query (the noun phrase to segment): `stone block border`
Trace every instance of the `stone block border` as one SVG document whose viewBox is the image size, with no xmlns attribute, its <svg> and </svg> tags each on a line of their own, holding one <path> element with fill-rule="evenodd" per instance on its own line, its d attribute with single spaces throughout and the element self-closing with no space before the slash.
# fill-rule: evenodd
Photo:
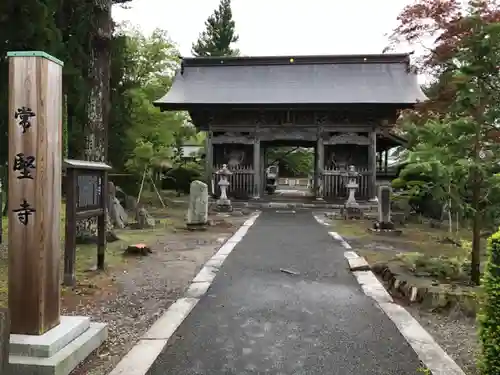
<svg viewBox="0 0 500 375">
<path fill-rule="evenodd" d="M 429 286 L 415 285 L 406 279 L 403 275 L 399 275 L 391 271 L 390 267 L 385 264 L 376 264 L 371 267 L 372 271 L 381 278 L 387 289 L 392 296 L 402 299 L 409 303 L 417 303 L 423 305 L 423 307 L 433 310 L 452 310 L 459 311 L 468 316 L 475 316 L 478 310 L 478 304 L 477 295 L 469 290 L 453 287 L 447 284 Z"/>
<path fill-rule="evenodd" d="M 182 323 L 194 308 L 200 299 L 205 295 L 220 269 L 223 263 L 237 244 L 241 241 L 261 213 L 257 212 L 250 217 L 219 249 L 215 255 L 208 261 L 193 280 L 184 297 L 179 299 L 170 306 L 167 310 L 153 325 L 138 342 L 108 375 L 146 375 L 157 358 L 167 345 L 168 341 Z"/>
</svg>

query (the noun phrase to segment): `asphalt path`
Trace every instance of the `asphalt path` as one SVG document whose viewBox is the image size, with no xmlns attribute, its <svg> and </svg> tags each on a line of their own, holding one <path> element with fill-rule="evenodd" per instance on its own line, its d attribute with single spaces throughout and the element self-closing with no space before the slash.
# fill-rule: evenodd
<svg viewBox="0 0 500 375">
<path fill-rule="evenodd" d="M 406 375 L 417 374 L 420 363 L 417 356 L 391 321 L 362 290 L 348 270 L 343 254 L 345 250 L 329 236 L 326 228 L 315 221 L 310 211 L 288 212 L 272 210 L 264 211 L 226 260 L 209 290 L 175 333 L 148 373 L 150 375 L 185 375 L 203 374 L 210 375 L 269 374 L 282 375 L 297 374 L 388 375 L 395 374 Z"/>
</svg>

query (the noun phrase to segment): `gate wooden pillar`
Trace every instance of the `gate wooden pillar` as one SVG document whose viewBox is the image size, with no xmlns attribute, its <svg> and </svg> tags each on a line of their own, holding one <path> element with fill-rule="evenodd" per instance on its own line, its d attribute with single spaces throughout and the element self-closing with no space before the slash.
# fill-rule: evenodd
<svg viewBox="0 0 500 375">
<path fill-rule="evenodd" d="M 253 180 L 253 199 L 260 199 L 261 195 L 261 191 L 262 186 L 261 181 L 261 144 L 260 137 L 258 132 L 256 131 L 253 146 L 253 171 L 254 175 Z"/>
<path fill-rule="evenodd" d="M 324 158 L 325 148 L 324 146 L 322 130 L 323 129 L 319 128 L 317 134 L 316 156 L 315 161 L 316 159 L 315 168 L 315 195 L 316 199 L 321 200 L 323 199 L 323 181 L 324 163 L 325 165 Z"/>
<path fill-rule="evenodd" d="M 213 171 L 214 149 L 213 145 L 212 136 L 213 135 L 212 131 L 207 131 L 206 134 L 205 146 L 206 150 L 205 160 L 206 166 L 205 164 L 206 176 L 206 181 L 210 193 L 213 194 L 215 193 L 215 186 L 213 186 L 215 183 L 213 177 Z"/>
<path fill-rule="evenodd" d="M 369 186 L 368 190 L 369 194 L 369 200 L 373 200 L 377 197 L 376 184 L 377 158 L 376 157 L 376 143 L 377 131 L 375 126 L 369 133 L 369 139 L 370 141 L 368 149 L 368 169 L 370 173 L 369 180 Z"/>
<path fill-rule="evenodd" d="M 261 179 L 260 183 L 261 195 L 265 195 L 266 181 L 266 166 L 267 168 L 266 151 L 264 146 L 263 148 L 261 144 L 260 151 L 260 173 Z"/>
</svg>

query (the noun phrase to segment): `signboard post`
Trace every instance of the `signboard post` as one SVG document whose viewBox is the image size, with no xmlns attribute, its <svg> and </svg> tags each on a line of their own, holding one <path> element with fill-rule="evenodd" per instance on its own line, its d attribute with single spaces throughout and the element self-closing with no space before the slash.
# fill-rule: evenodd
<svg viewBox="0 0 500 375">
<path fill-rule="evenodd" d="M 9 281 L 8 288 L 9 297 L 8 302 L 10 321 L 9 358 L 8 373 L 19 375 L 46 374 L 67 375 L 107 338 L 107 324 L 90 322 L 88 317 L 60 317 L 61 212 L 62 146 L 62 62 L 43 52 L 9 52 L 9 108 L 8 219 Z M 4 350 L 0 355 L 0 362 L 4 361 Z M 0 331 L 5 329 L 0 323 Z"/>
<path fill-rule="evenodd" d="M 9 57 L 9 172 L 8 196 L 9 216 L 8 238 L 9 260 L 9 305 L 11 321 L 11 332 L 16 334 L 41 335 L 60 323 L 60 227 L 62 148 L 62 62 L 42 52 L 10 52 Z"/>
<path fill-rule="evenodd" d="M 66 214 L 65 237 L 64 274 L 64 286 L 74 286 L 76 282 L 75 275 L 76 245 L 76 221 L 93 217 L 98 217 L 97 229 L 98 233 L 97 238 L 97 269 L 104 270 L 106 243 L 106 222 L 105 218 L 107 205 L 107 178 L 108 171 L 112 168 L 105 163 L 66 159 L 63 164 L 66 169 Z"/>
</svg>

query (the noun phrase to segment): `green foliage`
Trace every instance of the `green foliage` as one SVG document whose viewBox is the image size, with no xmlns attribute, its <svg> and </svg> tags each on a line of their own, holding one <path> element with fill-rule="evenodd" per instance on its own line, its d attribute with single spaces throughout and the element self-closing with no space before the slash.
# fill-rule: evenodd
<svg viewBox="0 0 500 375">
<path fill-rule="evenodd" d="M 129 173 L 130 174 L 110 174 L 108 179 L 116 185 L 114 186 L 119 186 L 122 191 L 126 194 L 137 198 L 139 192 L 142 179 L 142 175 Z"/>
<path fill-rule="evenodd" d="M 99 48 L 109 48 L 111 64 L 109 89 L 111 105 L 108 133 L 109 161 L 115 170 L 122 171 L 126 168 L 133 173 L 141 176 L 146 163 L 154 167 L 170 163 L 175 135 L 186 121 L 186 113 L 162 112 L 151 103 L 166 93 L 170 87 L 173 74 L 179 63 L 179 53 L 164 30 L 156 30 L 149 36 L 144 36 L 136 29 L 129 27 L 120 27 L 114 32 L 111 42 Z M 85 2 L 69 0 L 63 2 L 34 0 L 22 1 L 7 0 L 0 3 L 0 31 L 3 38 L 0 42 L 0 114 L 0 144 L 0 167 L 7 162 L 8 139 L 7 135 L 8 121 L 7 111 L 8 99 L 8 69 L 6 53 L 12 50 L 43 50 L 64 61 L 63 80 L 64 105 L 63 118 L 63 155 L 81 159 L 85 150 L 84 131 L 88 125 L 88 104 L 92 81 L 89 77 L 91 56 L 101 38 L 96 31 L 96 27 L 102 24 L 102 9 L 96 1 Z M 19 24 L 23 25 L 23 31 L 19 32 Z"/>
<path fill-rule="evenodd" d="M 436 257 L 432 257 L 422 253 L 416 252 L 400 253 L 395 257 L 400 260 L 408 270 L 414 273 L 424 273 L 440 280 L 465 280 L 468 276 L 470 257 L 470 248 L 464 248 L 463 254 L 453 257 L 442 256 Z"/>
<path fill-rule="evenodd" d="M 239 38 L 235 30 L 235 23 L 233 19 L 231 7 L 231 0 L 221 0 L 219 6 L 207 20 L 205 23 L 206 30 L 201 33 L 197 42 L 192 44 L 192 52 L 195 57 L 214 56 L 235 56 L 239 54 L 238 50 L 231 47 L 233 43 L 237 42 Z"/>
<path fill-rule="evenodd" d="M 173 168 L 165 173 L 162 188 L 164 190 L 169 190 L 174 189 L 180 193 L 188 194 L 190 190 L 190 185 L 192 181 L 196 180 L 201 178 L 202 172 L 201 168 L 198 165 L 190 163 L 189 165 Z"/>
<path fill-rule="evenodd" d="M 424 375 L 432 375 L 431 370 L 426 367 L 420 367 L 417 369 L 417 373 L 418 372 Z"/>
<path fill-rule="evenodd" d="M 14 0 L 1 0 L 0 5 L 0 117 L 0 165 L 7 163 L 8 141 L 8 95 L 8 73 L 7 52 L 11 51 L 34 50 L 41 50 L 60 58 L 62 57 L 64 48 L 61 33 L 57 26 L 55 17 L 52 16 L 55 11 L 59 2 L 52 0 L 27 0 L 22 2 Z"/>
<path fill-rule="evenodd" d="M 113 161 L 113 166 L 118 169 L 125 166 L 126 170 L 132 173 L 141 175 L 146 168 L 159 168 L 171 164 L 176 140 L 182 143 L 182 137 L 189 135 L 181 130 L 186 122 L 186 117 L 185 113 L 162 112 L 151 104 L 167 92 L 172 82 L 172 76 L 179 63 L 178 52 L 165 31 L 157 29 L 148 37 L 144 36 L 137 30 L 123 24 L 116 34 L 115 57 L 112 67 L 120 79 L 116 84 L 116 91 L 112 93 L 114 111 L 112 125 L 113 135 L 110 139 L 110 157 Z M 115 108 L 114 103 L 115 99 L 121 107 Z"/>
<path fill-rule="evenodd" d="M 178 166 L 183 164 L 183 147 L 187 141 L 191 139 L 196 138 L 196 131 L 194 127 L 190 126 L 182 126 L 179 130 L 174 133 L 174 143 L 172 159 L 174 165 Z"/>
<path fill-rule="evenodd" d="M 409 205 L 416 213 L 437 219 L 441 219 L 443 206 L 449 205 L 453 204 L 452 197 L 451 181 L 449 179 L 449 174 L 440 162 L 433 161 L 429 162 L 419 162 L 418 151 L 414 151 L 410 154 L 412 161 L 405 166 L 401 171 L 399 177 L 392 182 L 393 189 L 402 189 L 403 191 L 399 198 L 406 198 Z"/>
<path fill-rule="evenodd" d="M 294 147 L 281 147 L 283 148 L 270 149 L 268 153 L 268 164 L 274 164 L 278 163 L 280 176 L 289 177 L 304 177 L 309 175 L 314 168 L 314 154 L 312 150 Z"/>
<path fill-rule="evenodd" d="M 400 178 L 406 180 L 408 194 L 422 200 L 430 196 L 456 213 L 460 213 L 472 220 L 473 240 L 471 262 L 471 275 L 473 282 L 479 283 L 480 239 L 481 228 L 496 223 L 499 219 L 500 206 L 498 168 L 500 160 L 499 124 L 500 114 L 500 77 L 497 70 L 500 65 L 500 23 L 490 22 L 479 14 L 484 11 L 478 3 L 470 2 L 470 8 L 465 17 L 461 18 L 459 27 L 463 32 L 460 37 L 454 40 L 453 55 L 441 64 L 444 69 L 448 91 L 453 92 L 452 99 L 447 97 L 447 110 L 442 112 L 429 110 L 425 113 L 416 113 L 413 117 L 413 121 L 408 121 L 405 129 L 410 139 L 409 165 L 401 172 Z M 412 173 L 416 170 L 425 172 L 429 179 L 405 179 L 405 174 Z M 432 100 L 440 100 L 439 96 Z"/>
<path fill-rule="evenodd" d="M 479 336 L 481 347 L 480 369 L 483 374 L 496 374 L 500 373 L 500 274 L 500 230 L 489 238 L 487 250 L 488 256 L 482 282 L 484 293 L 481 303 L 480 312 L 478 316 L 479 330 Z"/>
</svg>

